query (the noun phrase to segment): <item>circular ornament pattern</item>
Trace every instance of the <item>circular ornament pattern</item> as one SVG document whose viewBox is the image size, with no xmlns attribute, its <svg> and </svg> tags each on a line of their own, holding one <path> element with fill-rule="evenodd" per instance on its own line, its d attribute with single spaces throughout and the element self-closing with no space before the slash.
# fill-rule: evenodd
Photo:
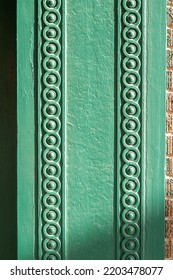
<svg viewBox="0 0 173 280">
<path fill-rule="evenodd" d="M 135 182 L 131 180 L 127 181 L 126 185 L 126 189 L 130 191 L 130 190 L 134 190 L 136 186 Z"/>
<path fill-rule="evenodd" d="M 57 35 L 56 30 L 52 28 L 49 28 L 46 33 L 48 38 L 55 38 Z"/>
<path fill-rule="evenodd" d="M 135 122 L 131 120 L 129 120 L 126 124 L 127 129 L 130 130 L 135 130 L 136 128 L 136 122 Z"/>
<path fill-rule="evenodd" d="M 127 110 L 127 114 L 131 115 L 135 115 L 137 110 L 136 111 L 136 107 L 132 105 L 129 105 L 126 110 Z"/>
<path fill-rule="evenodd" d="M 136 76 L 132 74 L 129 74 L 126 79 L 128 84 L 135 84 L 136 80 Z"/>
<path fill-rule="evenodd" d="M 57 158 L 57 154 L 53 151 L 49 151 L 47 154 L 47 159 L 53 161 L 51 160 L 55 160 Z"/>
<path fill-rule="evenodd" d="M 128 251 L 129 250 L 134 250 L 136 246 L 135 242 L 130 240 L 128 241 L 127 241 L 125 245 Z"/>
<path fill-rule="evenodd" d="M 48 249 L 51 250 L 55 250 L 57 246 L 57 243 L 53 240 L 49 240 L 47 244 Z"/>
<path fill-rule="evenodd" d="M 128 137 L 127 135 L 126 141 L 127 145 L 131 145 L 134 146 L 135 145 L 137 141 L 135 137 L 130 135 Z"/>
<path fill-rule="evenodd" d="M 130 8 L 134 8 L 138 5 L 137 4 L 136 0 L 128 0 L 127 3 L 127 7 Z"/>
<path fill-rule="evenodd" d="M 57 230 L 55 226 L 51 226 L 51 225 L 47 227 L 47 234 L 50 235 L 56 235 L 57 231 Z"/>
<path fill-rule="evenodd" d="M 135 60 L 133 59 L 129 59 L 127 62 L 127 68 L 132 69 L 136 68 L 137 64 Z"/>
<path fill-rule="evenodd" d="M 127 47 L 127 52 L 130 54 L 135 54 L 137 50 L 137 47 L 133 44 L 129 44 Z"/>
<path fill-rule="evenodd" d="M 61 70 L 60 72 L 62 59 L 61 55 L 62 44 L 61 39 L 62 29 L 62 25 L 61 21 L 62 17 L 62 1 L 58 0 L 43 0 L 39 7 L 41 14 L 41 30 L 42 37 L 40 49 L 41 49 L 41 67 L 40 74 L 42 83 L 41 84 L 41 102 L 40 123 L 41 131 L 40 135 L 41 145 L 41 155 L 42 163 L 41 170 L 42 182 L 40 187 L 42 194 L 41 200 L 42 202 L 42 223 L 41 234 L 43 238 L 40 244 L 40 247 L 42 251 L 41 259 L 47 259 L 54 260 L 61 259 L 61 226 L 60 222 L 61 218 L 61 148 L 61 117 L 60 119 L 61 111 Z"/>
<path fill-rule="evenodd" d="M 47 199 L 47 204 L 50 205 L 55 205 L 56 203 L 56 198 L 52 195 L 53 196 L 49 196 Z"/>
<path fill-rule="evenodd" d="M 47 174 L 50 175 L 55 175 L 57 171 L 55 167 L 53 166 L 49 166 L 47 169 Z"/>
<path fill-rule="evenodd" d="M 127 91 L 127 97 L 131 100 L 132 100 L 136 98 L 136 94 L 135 90 L 131 90 Z"/>
<path fill-rule="evenodd" d="M 141 65 L 141 18 L 142 14 L 141 7 L 141 0 L 123 0 L 122 3 L 123 6 L 121 18 L 122 24 L 122 41 L 121 49 L 123 54 L 121 60 L 121 65 L 122 69 L 121 74 L 121 87 L 122 85 L 121 106 L 122 121 L 121 123 L 122 135 L 121 142 L 122 146 L 121 153 L 121 160 L 122 164 L 121 170 L 122 174 L 121 191 L 121 196 L 122 212 L 120 213 L 122 221 L 121 222 L 121 231 L 123 238 L 122 237 L 121 248 L 122 254 L 120 257 L 121 259 L 134 260 L 139 259 L 139 252 L 140 214 L 140 180 L 141 138 L 140 134 L 141 122 L 140 113 L 141 115 L 141 71 L 140 73 Z"/>
<path fill-rule="evenodd" d="M 47 93 L 47 98 L 51 100 L 54 100 L 56 97 L 56 91 L 54 90 L 49 90 Z"/>
<path fill-rule="evenodd" d="M 133 24 L 136 23 L 137 19 L 136 15 L 131 13 L 131 15 L 130 13 L 127 17 L 127 21 L 129 24 Z"/>
<path fill-rule="evenodd" d="M 56 76 L 52 74 L 51 74 L 47 76 L 47 83 L 51 85 L 55 84 L 57 80 Z"/>
<path fill-rule="evenodd" d="M 49 115 L 55 115 L 56 113 L 56 107 L 54 105 L 50 105 L 49 107 L 48 105 L 47 112 Z"/>
<path fill-rule="evenodd" d="M 55 69 L 57 65 L 56 60 L 52 59 L 51 59 L 47 61 L 47 67 L 50 69 Z"/>
<path fill-rule="evenodd" d="M 136 230 L 134 226 L 130 225 L 128 225 L 125 230 L 126 234 L 130 236 L 134 236 L 136 232 Z"/>
<path fill-rule="evenodd" d="M 49 24 L 50 23 L 55 23 L 57 19 L 56 15 L 53 13 L 49 13 L 46 18 Z"/>
<path fill-rule="evenodd" d="M 57 0 L 47 0 L 46 3 L 49 8 L 54 8 L 56 6 L 57 2 Z"/>
<path fill-rule="evenodd" d="M 136 213 L 134 211 L 130 210 L 126 213 L 126 216 L 125 216 L 128 221 L 134 221 L 136 218 Z"/>
<path fill-rule="evenodd" d="M 46 48 L 48 53 L 51 54 L 55 53 L 57 50 L 57 48 L 55 44 L 51 43 L 49 44 L 48 44 Z"/>
<path fill-rule="evenodd" d="M 47 129 L 52 130 L 54 130 L 56 127 L 56 122 L 52 120 L 50 120 L 49 122 L 48 120 L 46 127 L 47 125 Z"/>
<path fill-rule="evenodd" d="M 48 255 L 46 259 L 49 260 L 56 260 L 57 259 L 55 255 L 53 254 L 49 254 L 51 255 Z"/>
<path fill-rule="evenodd" d="M 137 38 L 137 34 L 136 30 L 132 29 L 129 29 L 127 32 L 127 37 L 130 39 L 135 39 L 136 36 Z"/>
<path fill-rule="evenodd" d="M 135 197 L 131 195 L 130 195 L 126 197 L 125 201 L 128 206 L 130 205 L 134 205 L 136 201 Z"/>
<path fill-rule="evenodd" d="M 48 211 L 47 215 L 47 219 L 50 220 L 55 220 L 57 216 L 56 217 L 56 212 L 52 210 L 50 211 Z"/>
<path fill-rule="evenodd" d="M 134 161 L 137 157 L 136 153 L 133 151 L 131 151 L 129 150 L 126 155 L 127 159 L 127 160 L 132 161 Z"/>
<path fill-rule="evenodd" d="M 55 190 L 57 186 L 56 184 L 57 183 L 51 180 L 46 184 L 48 185 L 46 185 L 48 190 Z"/>
<path fill-rule="evenodd" d="M 57 140 L 56 141 L 56 137 L 51 135 L 47 138 L 47 140 L 46 141 L 48 145 L 55 145 Z"/>
</svg>

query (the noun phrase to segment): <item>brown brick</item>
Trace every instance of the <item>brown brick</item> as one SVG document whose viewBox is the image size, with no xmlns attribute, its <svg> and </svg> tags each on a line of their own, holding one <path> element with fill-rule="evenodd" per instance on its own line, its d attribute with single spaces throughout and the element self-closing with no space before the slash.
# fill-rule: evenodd
<svg viewBox="0 0 173 280">
<path fill-rule="evenodd" d="M 166 117 L 166 132 L 169 133 L 173 133 L 173 114 L 167 114 Z"/>
<path fill-rule="evenodd" d="M 171 28 L 167 28 L 167 45 L 168 47 L 172 47 L 173 45 L 173 30 Z"/>
<path fill-rule="evenodd" d="M 173 176 L 173 158 L 166 158 L 166 172 L 167 176 Z"/>
<path fill-rule="evenodd" d="M 172 25 L 173 23 L 173 7 L 168 7 L 167 10 L 167 23 L 168 25 Z"/>
<path fill-rule="evenodd" d="M 167 156 L 173 156 L 173 136 L 167 136 L 166 139 L 166 152 Z"/>
<path fill-rule="evenodd" d="M 172 198 L 173 200 L 173 179 L 166 179 L 166 194 L 167 198 Z"/>
<path fill-rule="evenodd" d="M 166 218 L 171 219 L 173 216 L 173 200 L 170 199 L 166 199 L 166 206 L 165 210 L 166 214 L 165 212 Z"/>
<path fill-rule="evenodd" d="M 173 88 L 173 71 L 167 71 L 167 89 L 172 90 Z"/>
<path fill-rule="evenodd" d="M 166 107 L 167 111 L 167 112 L 172 113 L 173 113 L 173 93 L 168 93 L 170 94 L 167 94 L 166 101 L 167 109 Z"/>
<path fill-rule="evenodd" d="M 167 67 L 173 67 L 173 50 L 167 49 Z"/>
<path fill-rule="evenodd" d="M 173 241 L 168 239 L 168 241 L 166 238 L 165 245 L 166 253 L 166 257 L 167 259 L 171 259 L 173 255 Z"/>
<path fill-rule="evenodd" d="M 167 0 L 167 4 L 169 5 L 173 4 L 173 0 Z"/>
<path fill-rule="evenodd" d="M 173 236 L 173 220 L 166 220 L 166 238 L 172 238 Z"/>
</svg>

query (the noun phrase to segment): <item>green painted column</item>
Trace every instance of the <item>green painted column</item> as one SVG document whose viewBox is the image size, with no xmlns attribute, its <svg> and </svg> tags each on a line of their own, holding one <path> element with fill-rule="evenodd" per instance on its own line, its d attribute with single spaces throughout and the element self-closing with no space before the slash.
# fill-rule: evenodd
<svg viewBox="0 0 173 280">
<path fill-rule="evenodd" d="M 36 232 L 37 224 L 36 213 L 37 209 L 36 194 L 36 162 L 37 154 L 36 156 L 35 133 L 36 122 L 35 113 L 35 104 L 36 100 L 35 85 L 38 81 L 35 80 L 35 65 L 34 61 L 35 37 L 35 30 L 34 21 L 35 13 L 34 0 L 25 1 L 19 0 L 17 2 L 17 230 L 18 228 L 17 237 L 17 241 L 18 259 L 35 259 L 36 243 Z"/>
<path fill-rule="evenodd" d="M 129 0 L 121 1 L 117 1 L 118 15 L 117 38 L 117 54 L 118 61 L 115 65 L 117 72 L 116 80 L 117 82 L 116 92 L 117 108 L 117 123 L 116 121 L 117 135 L 116 143 L 117 151 L 117 169 L 115 169 L 117 176 L 116 200 L 117 204 L 116 211 L 116 246 L 116 259 L 164 259 L 164 183 L 165 151 L 165 101 L 166 83 L 165 85 L 166 68 L 165 64 L 166 60 L 165 50 L 166 38 L 166 2 L 161 0 L 158 7 L 158 2 L 141 0 L 135 1 Z"/>
<path fill-rule="evenodd" d="M 92 1 L 71 0 L 67 2 L 67 15 L 66 19 L 67 29 L 67 52 L 66 56 L 67 68 L 67 74 L 66 81 L 67 85 L 66 100 L 66 196 L 66 227 L 65 258 L 70 259 L 114 259 L 116 250 L 115 243 L 115 229 L 116 227 L 114 215 L 115 205 L 115 199 L 114 195 L 115 191 L 114 179 L 115 175 L 114 157 L 115 149 L 114 142 L 116 132 L 114 128 L 115 120 L 115 114 L 114 99 L 115 95 L 114 62 L 115 55 L 114 46 L 114 40 L 115 36 L 114 27 L 114 0 L 105 2 L 104 0 Z"/>
<path fill-rule="evenodd" d="M 92 0 L 56 0 L 26 1 L 18 0 L 17 29 L 18 41 L 17 45 L 18 91 L 17 96 L 18 138 L 17 168 L 18 180 L 18 259 L 25 259 L 128 259 L 164 259 L 164 182 L 165 152 L 165 64 L 166 5 L 165 0 L 159 0 L 159 8 L 155 1 L 137 0 L 120 0 L 114 1 Z"/>
</svg>

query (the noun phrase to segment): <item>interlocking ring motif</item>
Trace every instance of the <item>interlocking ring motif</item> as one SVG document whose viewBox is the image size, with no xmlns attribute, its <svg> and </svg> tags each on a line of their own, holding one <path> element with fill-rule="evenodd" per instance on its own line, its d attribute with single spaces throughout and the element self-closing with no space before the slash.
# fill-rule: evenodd
<svg viewBox="0 0 173 280">
<path fill-rule="evenodd" d="M 61 129 L 61 81 L 61 45 L 60 41 L 61 35 L 61 30 L 60 26 L 61 22 L 61 14 L 60 10 L 61 6 L 61 0 L 42 0 L 42 19 L 41 19 L 43 28 L 42 33 L 42 59 L 41 64 L 42 70 L 42 93 L 41 97 L 42 101 L 42 106 L 41 110 L 42 114 L 42 133 L 41 140 L 43 149 L 42 156 L 42 254 L 41 258 L 47 260 L 52 260 L 61 259 L 61 194 L 60 196 L 61 188 L 61 182 L 60 178 L 61 174 L 61 151 L 60 147 L 61 143 L 61 137 L 60 133 Z"/>
<path fill-rule="evenodd" d="M 122 216 L 121 231 L 122 235 L 121 248 L 121 259 L 133 260 L 141 258 L 140 257 L 139 249 L 140 250 L 139 242 L 140 232 L 140 198 L 139 194 L 140 190 L 140 167 L 139 163 L 141 158 L 140 143 L 141 145 L 140 131 L 141 127 L 140 120 L 141 109 L 140 104 L 141 92 L 140 88 L 141 82 L 141 76 L 140 72 L 141 66 L 141 48 L 140 44 L 141 34 L 141 15 L 140 11 L 141 7 L 141 0 L 122 0 L 122 45 L 123 57 L 121 63 L 123 69 L 122 74 L 122 114 L 123 118 L 122 123 L 122 130 L 123 132 L 121 141 L 122 143 L 122 161 L 123 161 L 121 170 L 122 174 L 121 192 Z"/>
</svg>

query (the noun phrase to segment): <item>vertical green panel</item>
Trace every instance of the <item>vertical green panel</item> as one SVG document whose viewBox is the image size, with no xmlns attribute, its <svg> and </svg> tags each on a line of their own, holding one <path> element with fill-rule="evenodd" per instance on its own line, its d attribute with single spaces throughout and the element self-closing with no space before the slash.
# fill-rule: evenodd
<svg viewBox="0 0 173 280">
<path fill-rule="evenodd" d="M 117 188 L 117 204 L 119 205 L 117 209 L 117 244 L 116 259 L 142 259 L 142 237 L 144 233 L 142 230 L 142 217 L 144 213 L 144 208 L 142 204 L 144 184 L 143 175 L 144 166 L 143 149 L 145 145 L 143 126 L 145 120 L 143 112 L 144 112 L 145 100 L 144 102 L 145 92 L 143 86 L 143 79 L 145 78 L 144 67 L 145 59 L 143 55 L 145 51 L 145 41 L 142 41 L 145 31 L 145 26 L 143 21 L 144 9 L 144 5 L 145 1 L 124 1 L 120 0 L 118 3 L 118 20 L 119 28 L 117 36 L 118 40 L 118 54 L 119 60 L 116 65 L 117 69 L 117 79 L 118 83 L 117 98 L 117 107 L 118 119 L 117 126 L 119 143 L 117 140 L 117 160 L 118 164 L 117 175 L 117 184 L 120 188 Z"/>
<path fill-rule="evenodd" d="M 84 1 L 78 0 L 68 0 L 67 4 L 67 113 L 66 120 L 67 118 L 67 164 L 66 201 L 66 259 L 115 259 L 115 233 L 114 210 L 115 203 L 114 196 L 114 96 L 115 92 L 114 75 L 114 1 L 94 0 L 88 0 Z"/>
<path fill-rule="evenodd" d="M 166 5 L 164 1 L 160 1 L 160 6 L 153 1 L 148 2 L 144 0 L 133 1 L 118 0 L 118 27 L 117 38 L 118 44 L 117 55 L 119 59 L 117 66 L 117 79 L 118 83 L 117 106 L 118 115 L 117 122 L 118 135 L 117 146 L 117 184 L 120 188 L 117 188 L 117 233 L 116 238 L 117 244 L 116 259 L 163 259 L 164 237 L 164 179 L 165 135 L 165 41 L 166 28 L 165 9 Z"/>
<path fill-rule="evenodd" d="M 16 18 L 16 1 L 8 2 L 5 0 L 1 0 L 0 3 L 0 63 L 1 67 L 0 76 L 0 175 L 1 179 L 0 188 L 0 223 L 1 227 L 0 232 L 0 259 L 16 259 L 17 241 L 17 235 L 16 218 L 17 214 L 16 189 L 16 170 L 17 172 L 16 163 L 16 59 L 15 55 L 16 49 L 16 24 L 15 26 Z"/>
<path fill-rule="evenodd" d="M 17 19 L 17 34 L 18 95 L 17 99 L 18 113 L 18 238 L 18 259 L 25 259 L 150 259 L 162 259 L 164 255 L 164 188 L 165 128 L 165 29 L 166 24 L 165 11 L 166 4 L 164 0 L 148 2 L 144 0 L 96 0 L 67 0 L 58 0 L 26 1 L 18 0 Z"/>
<path fill-rule="evenodd" d="M 153 1 L 155 0 L 147 2 L 147 10 L 146 14 L 147 18 L 147 76 L 146 83 L 147 87 L 146 89 L 147 93 L 146 110 L 146 144 L 147 142 L 146 151 L 146 222 L 145 229 L 146 233 L 145 246 L 145 259 L 164 259 L 164 240 L 165 234 L 164 227 L 165 211 L 164 213 L 165 181 L 164 175 L 165 161 L 165 135 L 166 111 L 165 107 L 166 83 L 166 0 Z"/>
<path fill-rule="evenodd" d="M 65 2 L 61 0 L 53 1 L 42 0 L 37 2 L 38 8 L 38 23 L 39 28 L 37 32 L 38 36 L 38 55 L 36 64 L 38 68 L 38 78 L 36 81 L 38 84 L 38 90 L 37 94 L 38 106 L 38 234 L 38 259 L 62 259 L 62 182 L 63 170 L 62 163 L 63 159 L 62 150 L 62 142 L 65 140 L 62 137 L 63 130 L 62 117 L 63 112 L 62 107 L 62 87 L 63 79 L 62 75 L 64 67 L 62 59 L 62 3 Z"/>
<path fill-rule="evenodd" d="M 18 0 L 17 3 L 17 116 L 18 138 L 17 143 L 18 147 L 17 156 L 17 175 L 18 209 L 18 259 L 34 259 L 35 257 L 34 253 L 35 247 L 35 169 L 35 162 L 34 135 L 35 131 L 34 106 L 34 51 L 34 4 L 35 0 L 22 1 L 24 0 Z"/>
</svg>

